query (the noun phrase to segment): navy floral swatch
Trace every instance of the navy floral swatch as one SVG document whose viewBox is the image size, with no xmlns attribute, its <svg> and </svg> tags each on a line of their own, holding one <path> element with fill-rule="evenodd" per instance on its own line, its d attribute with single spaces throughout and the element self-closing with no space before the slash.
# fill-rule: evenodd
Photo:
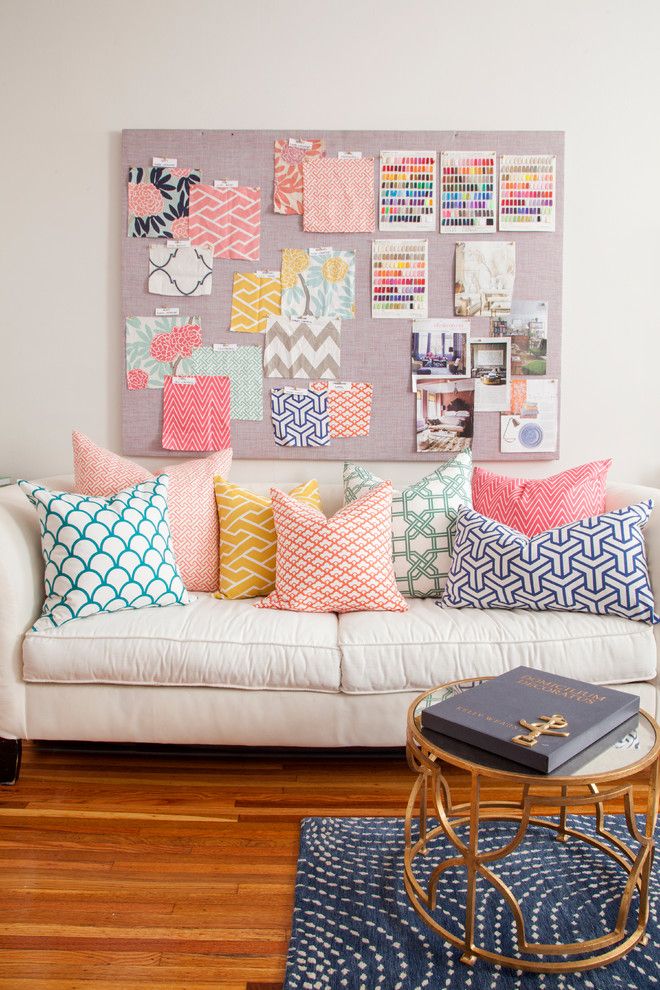
<svg viewBox="0 0 660 990">
<path fill-rule="evenodd" d="M 200 183 L 201 173 L 198 168 L 172 168 L 161 166 L 147 168 L 137 166 L 129 168 L 128 191 L 128 237 L 162 237 L 172 239 L 188 239 L 189 192 L 191 184 Z"/>
</svg>

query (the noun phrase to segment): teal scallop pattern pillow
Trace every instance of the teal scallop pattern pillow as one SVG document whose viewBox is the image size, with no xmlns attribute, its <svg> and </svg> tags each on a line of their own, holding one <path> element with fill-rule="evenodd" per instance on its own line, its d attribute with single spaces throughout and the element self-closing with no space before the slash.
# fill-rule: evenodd
<svg viewBox="0 0 660 990">
<path fill-rule="evenodd" d="M 443 591 L 451 564 L 456 522 L 460 505 L 472 505 L 471 488 L 472 461 L 470 451 L 458 453 L 454 458 L 441 464 L 430 474 L 402 491 L 394 491 L 392 500 L 393 562 L 398 590 L 406 597 L 415 598 L 439 597 Z M 345 463 L 343 475 L 345 504 L 352 502 L 383 481 L 361 465 Z"/>
<path fill-rule="evenodd" d="M 166 474 L 123 490 L 109 499 L 83 496 L 66 492 L 52 492 L 37 484 L 21 481 L 19 485 L 38 513 L 41 527 L 42 551 L 45 567 L 45 587 L 46 597 L 41 616 L 31 629 L 38 631 L 60 626 L 69 621 L 103 612 L 176 604 L 188 604 L 190 600 L 175 561 L 169 525 L 167 494 L 169 478 Z"/>
</svg>

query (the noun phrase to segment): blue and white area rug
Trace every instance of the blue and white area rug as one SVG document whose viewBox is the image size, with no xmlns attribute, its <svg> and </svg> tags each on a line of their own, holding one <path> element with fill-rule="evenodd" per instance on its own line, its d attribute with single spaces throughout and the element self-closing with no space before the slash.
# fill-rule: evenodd
<svg viewBox="0 0 660 990">
<path fill-rule="evenodd" d="M 284 990 L 485 990 L 660 990 L 659 875 L 657 860 L 651 885 L 652 897 L 648 946 L 637 945 L 626 957 L 610 966 L 578 974 L 544 975 L 497 967 L 480 960 L 471 968 L 459 962 L 460 952 L 427 929 L 410 905 L 403 884 L 404 820 L 385 818 L 309 818 L 302 822 L 294 914 Z M 510 886 L 524 909 L 528 939 L 545 943 L 577 941 L 613 930 L 625 874 L 610 858 L 583 842 L 557 843 L 551 830 L 531 827 L 522 845 L 506 859 L 491 864 L 495 873 Z M 517 955 L 512 936 L 512 915 L 498 894 L 481 879 L 477 897 L 477 941 L 506 954 Z M 441 880 L 435 917 L 449 930 L 461 932 L 465 891 L 465 870 L 446 871 Z M 482 826 L 480 849 L 500 847 L 513 833 L 510 823 L 492 823 Z M 622 817 L 607 816 L 607 827 L 635 849 Z M 416 858 L 417 875 L 422 882 L 439 859 L 436 854 Z M 586 833 L 594 831 L 594 818 L 581 818 L 578 826 Z M 634 896 L 628 928 L 635 928 L 637 900 Z"/>
</svg>

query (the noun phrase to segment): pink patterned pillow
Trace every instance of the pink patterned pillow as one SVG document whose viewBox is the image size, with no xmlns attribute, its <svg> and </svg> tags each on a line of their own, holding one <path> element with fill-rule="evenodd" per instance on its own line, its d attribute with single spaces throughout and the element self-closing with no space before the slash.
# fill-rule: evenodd
<svg viewBox="0 0 660 990">
<path fill-rule="evenodd" d="M 322 512 L 275 488 L 270 489 L 277 539 L 275 590 L 254 607 L 310 612 L 407 611 L 407 605 L 396 587 L 391 550 L 391 518 L 392 486 L 390 482 L 383 482 L 327 519 Z"/>
<path fill-rule="evenodd" d="M 214 475 L 228 476 L 232 461 L 232 450 L 228 449 L 214 453 L 208 457 L 191 460 L 164 468 L 170 479 L 168 496 L 170 523 L 176 560 L 186 588 L 191 591 L 215 591 L 218 587 L 219 563 L 218 550 L 219 546 L 218 521 L 214 489 Z M 75 492 L 85 495 L 107 498 L 128 487 L 155 477 L 150 471 L 135 463 L 97 445 L 84 434 L 74 431 L 72 438 L 73 443 Z"/>
<path fill-rule="evenodd" d="M 529 537 L 589 517 L 602 514 L 605 510 L 606 479 L 612 461 L 608 459 L 588 463 L 562 472 L 542 480 L 513 478 L 499 475 L 478 467 L 473 468 L 472 489 L 473 508 L 479 513 L 518 531 Z"/>
</svg>

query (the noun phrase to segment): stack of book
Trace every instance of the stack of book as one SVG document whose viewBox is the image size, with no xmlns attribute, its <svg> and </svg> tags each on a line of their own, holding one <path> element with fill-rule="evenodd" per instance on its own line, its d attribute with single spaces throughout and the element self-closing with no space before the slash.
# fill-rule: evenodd
<svg viewBox="0 0 660 990">
<path fill-rule="evenodd" d="M 596 742 L 639 711 L 639 698 L 634 695 L 521 666 L 422 710 L 422 725 L 426 728 L 541 772 L 549 773 Z"/>
</svg>

